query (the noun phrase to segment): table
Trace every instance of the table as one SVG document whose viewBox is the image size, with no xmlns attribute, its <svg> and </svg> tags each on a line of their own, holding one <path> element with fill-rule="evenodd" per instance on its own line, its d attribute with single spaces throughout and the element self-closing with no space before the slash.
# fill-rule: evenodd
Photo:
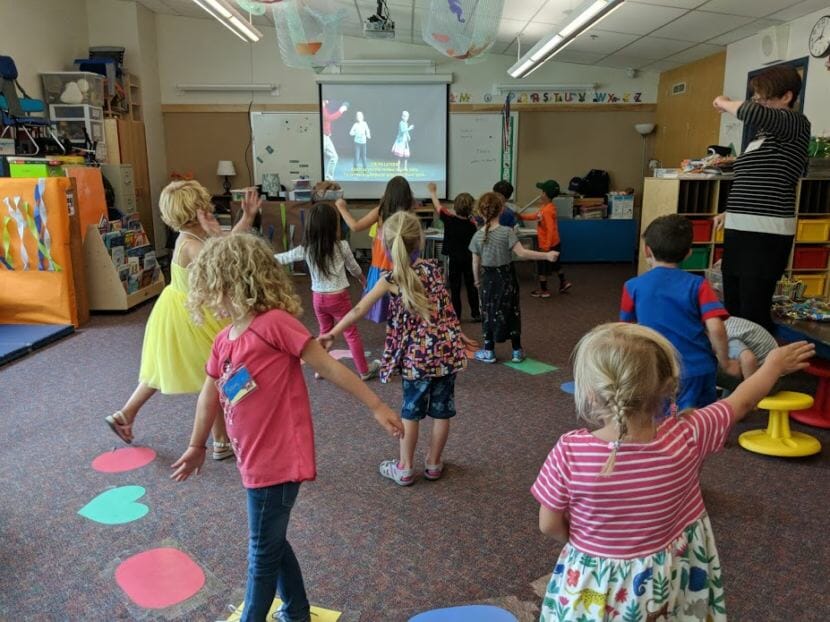
<svg viewBox="0 0 830 622">
<path fill-rule="evenodd" d="M 424 259 L 431 259 L 439 258 L 439 244 L 443 243 L 444 233 L 442 229 L 428 228 L 424 231 Z M 517 232 L 517 236 L 520 241 L 526 240 L 530 241 L 533 249 L 536 249 L 537 232 L 535 228 L 518 227 Z"/>
<path fill-rule="evenodd" d="M 807 320 L 799 320 L 780 318 L 775 318 L 776 329 L 775 335 L 780 341 L 787 342 L 806 340 L 816 345 L 816 357 L 830 361 L 830 323 Z"/>
</svg>

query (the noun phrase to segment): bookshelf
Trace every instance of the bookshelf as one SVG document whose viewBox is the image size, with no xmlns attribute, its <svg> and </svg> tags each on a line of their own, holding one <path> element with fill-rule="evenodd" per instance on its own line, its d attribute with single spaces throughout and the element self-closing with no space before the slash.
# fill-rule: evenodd
<svg viewBox="0 0 830 622">
<path fill-rule="evenodd" d="M 87 289 L 90 309 L 98 311 L 126 311 L 147 300 L 159 295 L 164 288 L 165 281 L 147 237 L 136 215 L 125 217 L 125 222 L 115 221 L 111 223 L 104 220 L 98 225 L 89 225 L 84 242 L 84 251 L 87 281 Z M 117 228 L 111 228 L 115 223 L 119 223 Z"/>
<path fill-rule="evenodd" d="M 646 178 L 644 184 L 641 226 L 641 233 L 656 217 L 676 213 L 691 219 L 695 233 L 691 257 L 681 267 L 690 271 L 703 273 L 721 258 L 723 250 L 722 231 L 715 232 L 712 226 L 712 217 L 726 209 L 726 202 L 732 182 L 730 176 L 712 179 L 700 178 Z M 801 178 L 796 191 L 796 237 L 785 274 L 789 278 L 805 282 L 805 296 L 827 299 L 830 280 L 830 178 Z M 645 272 L 648 268 L 641 239 L 638 274 Z"/>
</svg>

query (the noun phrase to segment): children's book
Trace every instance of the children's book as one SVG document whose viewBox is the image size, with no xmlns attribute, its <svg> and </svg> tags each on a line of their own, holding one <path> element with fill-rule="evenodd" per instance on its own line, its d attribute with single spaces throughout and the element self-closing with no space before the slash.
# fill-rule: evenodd
<svg viewBox="0 0 830 622">
<path fill-rule="evenodd" d="M 141 272 L 140 258 L 131 256 L 127 258 L 127 264 L 129 267 L 129 272 L 131 275 L 138 274 Z"/>
<path fill-rule="evenodd" d="M 157 266 L 158 264 L 156 257 L 155 251 L 149 251 L 144 255 L 143 262 L 143 268 L 146 270 L 151 269 Z"/>
<path fill-rule="evenodd" d="M 111 250 L 112 259 L 115 266 L 117 267 L 125 264 L 125 250 L 123 246 L 114 246 Z"/>
</svg>

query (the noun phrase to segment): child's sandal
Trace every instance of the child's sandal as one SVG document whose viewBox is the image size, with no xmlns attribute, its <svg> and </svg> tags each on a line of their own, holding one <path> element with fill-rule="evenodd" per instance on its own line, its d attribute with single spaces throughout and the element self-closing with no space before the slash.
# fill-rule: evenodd
<svg viewBox="0 0 830 622">
<path fill-rule="evenodd" d="M 119 410 L 111 415 L 105 417 L 106 422 L 114 433 L 124 442 L 131 445 L 133 438 L 132 429 L 131 431 L 132 423 L 133 422 L 127 421 L 126 417 L 122 411 Z"/>
<path fill-rule="evenodd" d="M 230 442 L 214 442 L 213 445 L 212 459 L 215 460 L 220 461 L 234 456 L 232 445 Z"/>
</svg>

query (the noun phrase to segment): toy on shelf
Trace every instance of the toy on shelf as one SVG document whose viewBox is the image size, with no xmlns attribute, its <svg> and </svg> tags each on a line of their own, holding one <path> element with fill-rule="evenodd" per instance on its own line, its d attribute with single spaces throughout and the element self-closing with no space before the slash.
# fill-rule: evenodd
<svg viewBox="0 0 830 622">
<path fill-rule="evenodd" d="M 483 56 L 495 42 L 503 10 L 504 0 L 431 0 L 426 15 L 426 22 L 422 30 L 423 41 L 446 56 L 470 63 L 483 60 Z"/>
</svg>

